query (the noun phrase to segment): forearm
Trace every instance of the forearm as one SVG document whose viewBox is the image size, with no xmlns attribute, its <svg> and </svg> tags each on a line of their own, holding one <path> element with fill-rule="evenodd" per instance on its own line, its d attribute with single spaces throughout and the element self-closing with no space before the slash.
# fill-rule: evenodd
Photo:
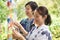
<svg viewBox="0 0 60 40">
<path fill-rule="evenodd" d="M 18 37 L 19 40 L 26 40 L 23 35 L 20 34 Z"/>
</svg>

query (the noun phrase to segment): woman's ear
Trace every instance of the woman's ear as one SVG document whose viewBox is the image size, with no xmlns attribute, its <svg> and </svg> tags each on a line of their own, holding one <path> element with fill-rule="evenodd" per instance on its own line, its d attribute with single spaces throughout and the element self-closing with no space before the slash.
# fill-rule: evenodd
<svg viewBox="0 0 60 40">
<path fill-rule="evenodd" d="M 47 16 L 46 14 L 44 17 L 44 21 L 47 17 Z"/>
</svg>

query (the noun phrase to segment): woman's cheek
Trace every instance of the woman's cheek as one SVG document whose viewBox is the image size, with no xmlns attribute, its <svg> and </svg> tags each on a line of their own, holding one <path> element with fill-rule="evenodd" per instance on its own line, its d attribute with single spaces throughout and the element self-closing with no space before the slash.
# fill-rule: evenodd
<svg viewBox="0 0 60 40">
<path fill-rule="evenodd" d="M 36 19 L 37 23 L 39 20 L 37 17 Z"/>
</svg>

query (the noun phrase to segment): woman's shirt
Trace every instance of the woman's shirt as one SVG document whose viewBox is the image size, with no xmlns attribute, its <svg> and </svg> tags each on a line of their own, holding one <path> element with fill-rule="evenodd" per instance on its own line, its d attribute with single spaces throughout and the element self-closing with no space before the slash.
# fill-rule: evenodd
<svg viewBox="0 0 60 40">
<path fill-rule="evenodd" d="M 51 34 L 48 27 L 49 26 L 43 25 L 38 28 L 36 26 L 32 28 L 32 29 L 26 37 L 26 40 L 53 40 L 51 38 Z"/>
<path fill-rule="evenodd" d="M 28 33 L 32 28 L 33 27 L 30 27 L 33 22 L 34 19 L 29 20 L 28 18 L 24 19 L 20 22 L 20 23 Z"/>
</svg>

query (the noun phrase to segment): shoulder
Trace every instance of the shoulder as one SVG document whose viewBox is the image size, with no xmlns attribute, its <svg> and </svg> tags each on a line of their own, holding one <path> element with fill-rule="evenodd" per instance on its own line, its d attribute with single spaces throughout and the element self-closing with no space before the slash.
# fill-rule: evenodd
<svg viewBox="0 0 60 40">
<path fill-rule="evenodd" d="M 27 18 L 23 19 L 19 22 L 21 23 L 25 23 L 27 20 Z"/>
<path fill-rule="evenodd" d="M 45 30 L 42 30 L 41 35 L 47 37 L 49 39 L 47 40 L 52 40 L 52 36 L 50 30 L 49 31 L 49 26 L 46 25 L 45 24 L 43 29 Z"/>
<path fill-rule="evenodd" d="M 47 25 L 43 25 L 43 28 L 41 29 L 43 29 L 41 33 L 42 35 L 46 34 L 46 35 L 50 34 L 50 31 L 48 26 Z"/>
<path fill-rule="evenodd" d="M 48 38 L 48 40 L 52 40 L 52 37 L 50 32 L 46 30 L 47 31 L 42 31 L 41 34 L 42 36 L 46 35 L 44 36 Z"/>
<path fill-rule="evenodd" d="M 48 26 L 44 25 L 43 26 L 41 29 L 43 30 L 41 30 L 41 34 L 43 37 L 47 37 L 48 39 L 49 40 L 53 39 L 52 38 L 52 36 Z"/>
</svg>

